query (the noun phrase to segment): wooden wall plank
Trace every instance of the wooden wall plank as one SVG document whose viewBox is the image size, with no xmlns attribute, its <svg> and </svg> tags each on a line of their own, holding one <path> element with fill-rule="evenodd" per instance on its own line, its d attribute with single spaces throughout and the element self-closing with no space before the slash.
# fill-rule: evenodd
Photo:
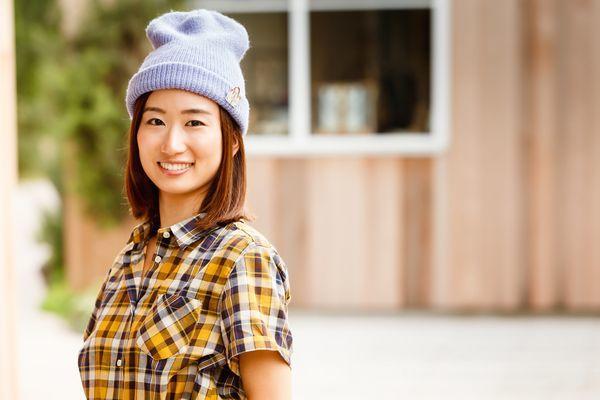
<svg viewBox="0 0 600 400">
<path fill-rule="evenodd" d="M 510 310 L 521 305 L 524 299 L 524 236 L 525 230 L 523 189 L 525 184 L 522 130 L 523 83 L 522 24 L 522 4 L 520 0 L 498 2 L 490 1 L 484 2 L 484 34 L 489 40 L 485 45 L 482 74 L 482 100 L 488 103 L 482 110 L 485 123 L 480 134 L 482 150 L 482 184 L 484 188 L 482 200 L 485 208 L 481 233 L 484 241 L 482 251 L 484 263 L 489 267 L 486 284 L 490 294 L 489 307 Z"/>
<path fill-rule="evenodd" d="M 590 201 L 589 220 L 591 224 L 591 228 L 589 234 L 591 239 L 591 254 L 589 262 L 591 267 L 589 278 L 589 282 L 592 286 L 590 290 L 590 304 L 589 309 L 596 311 L 600 308 L 600 246 L 597 245 L 600 240 L 600 114 L 598 111 L 600 107 L 600 43 L 596 40 L 592 40 L 590 51 L 592 56 L 590 61 L 593 74 L 590 78 L 590 88 L 593 94 L 592 104 L 595 111 L 591 116 L 590 129 L 587 133 L 591 136 L 589 149 L 591 153 L 589 169 L 592 175 L 589 186 L 590 188 Z M 591 37 L 596 38 L 600 37 L 600 1 L 596 0 L 592 3 L 591 17 L 591 21 L 592 28 Z"/>
<path fill-rule="evenodd" d="M 407 304 L 405 264 L 406 242 L 404 238 L 404 228 L 407 222 L 407 217 L 403 206 L 403 192 L 408 189 L 405 184 L 404 177 L 404 163 L 397 157 L 372 157 L 365 159 L 366 179 L 363 190 L 367 197 L 364 213 L 366 217 L 366 229 L 363 234 L 366 257 L 366 262 L 362 268 L 361 308 L 372 309 L 398 309 Z M 420 243 L 414 243 L 418 247 Z"/>
<path fill-rule="evenodd" d="M 278 180 L 277 167 L 277 163 L 276 159 L 260 157 L 247 161 L 247 189 L 246 206 L 250 213 L 254 214 L 257 219 L 251 223 L 260 230 L 272 241 L 276 241 L 275 237 L 278 221 L 278 206 L 276 201 L 275 190 Z"/>
<path fill-rule="evenodd" d="M 594 36 L 597 32 L 598 18 L 597 1 L 561 2 L 564 28 L 562 55 L 563 62 L 561 71 L 563 80 L 561 87 L 565 100 L 561 108 L 563 127 L 560 138 L 561 160 L 563 169 L 561 178 L 562 188 L 560 201 L 563 206 L 561 226 L 561 240 L 564 246 L 563 267 L 566 271 L 565 280 L 565 304 L 568 309 L 583 310 L 600 306 L 599 292 L 600 282 L 597 278 L 600 261 L 597 251 L 598 233 L 599 227 L 597 194 L 599 158 L 597 139 L 598 134 L 597 115 L 598 104 L 597 97 L 597 75 L 599 46 Z"/>
<path fill-rule="evenodd" d="M 565 27 L 563 32 L 566 43 L 562 49 L 565 60 L 562 67 L 563 81 L 562 87 L 564 96 L 569 100 L 562 104 L 565 113 L 571 114 L 563 116 L 563 129 L 559 138 L 559 144 L 563 151 L 561 155 L 562 173 L 561 179 L 562 187 L 560 202 L 563 206 L 562 232 L 569 232 L 560 238 L 563 243 L 564 253 L 562 261 L 564 267 L 568 272 L 565 276 L 565 303 L 570 307 L 579 307 L 582 302 L 582 267 L 586 265 L 585 244 L 585 217 L 586 199 L 584 195 L 585 191 L 585 132 L 587 128 L 585 124 L 586 116 L 586 109 L 589 99 L 582 97 L 585 90 L 585 74 L 591 73 L 586 65 L 586 50 L 579 38 L 585 41 L 585 37 L 588 33 L 580 20 L 586 16 L 579 15 L 567 4 L 562 4 L 563 23 Z"/>
<path fill-rule="evenodd" d="M 528 194 L 527 214 L 527 273 L 528 303 L 534 310 L 546 310 L 555 308 L 561 301 L 562 272 L 559 261 L 558 222 L 558 193 L 557 142 L 561 111 L 559 104 L 559 68 L 560 51 L 558 42 L 560 37 L 560 18 L 558 0 L 530 0 L 527 9 L 527 48 L 529 56 L 527 67 L 528 84 L 525 88 L 526 94 L 525 149 L 529 172 L 527 176 L 529 184 L 525 186 Z"/>
<path fill-rule="evenodd" d="M 287 264 L 291 287 L 291 300 L 290 305 L 296 307 L 304 307 L 311 302 L 308 297 L 309 289 L 309 279 L 306 268 L 307 264 L 307 236 L 308 232 L 307 221 L 308 204 L 307 199 L 307 180 L 306 161 L 301 158 L 291 158 L 283 160 L 278 162 L 279 180 L 273 183 L 277 191 L 277 201 L 279 205 L 278 225 L 276 230 L 277 248 Z"/>
<path fill-rule="evenodd" d="M 448 217 L 445 251 L 448 256 L 448 288 L 441 305 L 448 308 L 506 309 L 520 304 L 522 279 L 520 275 L 523 268 L 522 253 L 521 199 L 520 114 L 521 59 L 520 44 L 520 11 L 518 1 L 498 2 L 464 1 L 453 3 L 453 109 L 452 143 L 446 156 L 447 180 L 442 189 L 447 191 Z"/>
<path fill-rule="evenodd" d="M 449 193 L 446 199 L 448 203 L 447 226 L 449 233 L 446 237 L 448 241 L 442 245 L 448 248 L 445 268 L 447 272 L 445 295 L 438 296 L 441 302 L 440 306 L 449 308 L 477 304 L 486 292 L 480 270 L 480 256 L 477 252 L 481 247 L 481 236 L 478 232 L 477 221 L 483 218 L 478 169 L 473 165 L 481 165 L 479 158 L 477 135 L 482 128 L 480 82 L 476 79 L 480 74 L 479 52 L 483 44 L 482 22 L 477 5 L 472 1 L 454 3 L 453 14 L 454 35 L 452 39 L 453 47 L 453 74 L 454 90 L 452 94 L 453 117 L 452 137 L 449 152 L 442 157 L 449 159 L 445 164 L 447 170 L 445 190 Z"/>
<path fill-rule="evenodd" d="M 364 190 L 366 176 L 364 159 L 332 158 L 315 158 L 307 161 L 308 181 L 308 197 L 307 266 L 310 282 L 311 305 L 329 309 L 356 308 L 361 306 L 361 298 L 362 274 L 368 261 L 368 251 L 365 244 L 365 233 L 367 229 L 366 202 L 367 197 Z"/>
<path fill-rule="evenodd" d="M 400 220 L 401 228 L 404 233 L 404 277 L 402 291 L 405 295 L 405 302 L 407 306 L 420 308 L 429 306 L 431 302 L 431 286 L 432 278 L 431 271 L 433 234 L 432 229 L 432 162 L 429 158 L 402 159 L 403 173 L 402 198 L 397 200 L 397 206 L 403 210 L 403 216 Z"/>
</svg>

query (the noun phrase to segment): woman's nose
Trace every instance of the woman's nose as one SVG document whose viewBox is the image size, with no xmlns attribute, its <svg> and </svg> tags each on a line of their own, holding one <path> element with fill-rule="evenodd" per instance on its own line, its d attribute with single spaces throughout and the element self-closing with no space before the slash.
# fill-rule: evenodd
<svg viewBox="0 0 600 400">
<path fill-rule="evenodd" d="M 185 151 L 186 147 L 185 140 L 185 133 L 180 130 L 177 126 L 174 126 L 169 129 L 167 133 L 164 141 L 162 145 L 161 151 L 166 154 L 176 154 Z"/>
</svg>

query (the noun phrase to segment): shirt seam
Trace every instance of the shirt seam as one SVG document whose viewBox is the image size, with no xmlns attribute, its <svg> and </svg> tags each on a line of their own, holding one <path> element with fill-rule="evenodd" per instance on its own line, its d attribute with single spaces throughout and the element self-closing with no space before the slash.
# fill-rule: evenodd
<svg viewBox="0 0 600 400">
<path fill-rule="evenodd" d="M 225 291 L 225 287 L 231 275 L 235 269 L 238 263 L 252 247 L 254 249 L 259 248 L 270 249 L 270 247 L 256 242 L 252 241 L 241 251 L 239 255 L 233 263 L 232 266 L 225 279 L 225 284 L 223 285 L 223 289 L 219 295 L 219 298 L 217 306 L 217 313 L 221 314 L 222 305 L 222 301 Z"/>
</svg>

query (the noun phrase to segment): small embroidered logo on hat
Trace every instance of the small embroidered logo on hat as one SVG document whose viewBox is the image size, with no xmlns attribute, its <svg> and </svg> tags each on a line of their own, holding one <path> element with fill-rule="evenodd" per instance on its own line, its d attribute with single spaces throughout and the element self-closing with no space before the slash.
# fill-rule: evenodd
<svg viewBox="0 0 600 400">
<path fill-rule="evenodd" d="M 236 86 L 229 90 L 226 99 L 233 107 L 237 107 L 238 104 L 241 99 L 240 90 L 240 88 Z"/>
</svg>

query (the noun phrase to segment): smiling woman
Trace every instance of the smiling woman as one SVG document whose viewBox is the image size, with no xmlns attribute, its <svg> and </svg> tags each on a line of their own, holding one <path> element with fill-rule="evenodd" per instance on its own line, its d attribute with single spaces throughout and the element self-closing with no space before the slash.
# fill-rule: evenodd
<svg viewBox="0 0 600 400">
<path fill-rule="evenodd" d="M 140 105 L 142 111 L 136 136 L 137 142 L 129 148 L 139 147 L 139 160 L 146 176 L 157 187 L 159 209 L 163 224 L 171 224 L 194 212 L 203 202 L 210 190 L 210 185 L 222 164 L 227 164 L 228 158 L 223 156 L 223 136 L 228 136 L 227 148 L 232 148 L 232 158 L 236 155 L 242 138 L 232 129 L 221 130 L 221 115 L 227 119 L 227 112 L 221 112 L 218 104 L 205 96 L 179 89 L 161 89 L 153 92 L 142 100 L 146 105 Z M 231 204 L 233 208 L 241 208 L 241 204 Z M 244 187 L 243 182 L 237 183 Z M 243 157 L 243 151 L 238 157 Z M 223 209 L 217 213 L 222 214 Z"/>
<path fill-rule="evenodd" d="M 125 171 L 125 187 L 131 206 L 131 213 L 136 218 L 151 218 L 158 215 L 171 221 L 179 221 L 183 214 L 188 215 L 199 209 L 207 213 L 198 226 L 208 227 L 218 223 L 226 223 L 242 218 L 250 219 L 243 209 L 246 187 L 246 165 L 243 138 L 238 125 L 221 106 L 209 98 L 189 91 L 178 89 L 161 89 L 142 94 L 136 101 L 129 136 L 129 155 Z M 168 216 L 171 211 L 180 215 Z M 232 149 L 226 153 L 222 149 Z"/>
<path fill-rule="evenodd" d="M 218 105 L 213 101 L 200 95 L 176 89 L 165 89 L 154 92 L 149 96 L 138 132 L 137 143 L 140 150 L 142 165 L 147 174 L 160 190 L 160 204 L 167 206 L 172 202 L 168 196 L 183 194 L 194 197 L 194 204 L 201 204 L 206 191 L 206 187 L 212 180 L 220 164 L 222 144 Z M 211 110 L 195 116 L 193 109 L 187 107 L 203 106 Z M 201 118 L 203 120 L 189 119 L 193 117 Z"/>
<path fill-rule="evenodd" d="M 195 10 L 188 12 L 170 12 L 150 22 L 146 31 L 154 48 L 129 84 L 125 103 L 131 118 L 128 159 L 125 168 L 125 189 L 132 216 L 141 220 L 108 271 L 83 336 L 83 344 L 78 360 L 84 391 L 89 399 L 119 398 L 286 399 L 291 397 L 291 370 L 292 336 L 288 320 L 290 286 L 286 264 L 268 239 L 249 224 L 245 208 L 246 170 L 243 138 L 247 131 L 249 105 L 244 93 L 244 82 L 239 63 L 249 46 L 246 30 L 234 20 L 215 11 Z"/>
</svg>

